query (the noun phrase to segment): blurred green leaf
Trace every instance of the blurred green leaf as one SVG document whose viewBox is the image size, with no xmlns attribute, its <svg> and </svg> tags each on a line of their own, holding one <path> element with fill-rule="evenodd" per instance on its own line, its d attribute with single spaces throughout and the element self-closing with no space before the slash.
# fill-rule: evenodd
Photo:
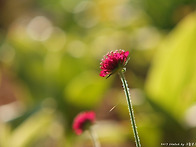
<svg viewBox="0 0 196 147">
<path fill-rule="evenodd" d="M 191 106 L 195 102 L 196 98 L 196 55 L 196 45 L 195 41 L 196 35 L 196 14 L 194 13 L 189 16 L 180 23 L 171 33 L 166 39 L 158 51 L 154 59 L 152 67 L 150 70 L 146 85 L 146 90 L 149 96 L 154 102 L 160 106 L 178 120 L 182 119 L 187 108 Z"/>
<path fill-rule="evenodd" d="M 10 137 L 8 144 L 10 144 L 7 146 L 23 147 L 27 146 L 33 142 L 35 140 L 43 135 L 45 135 L 47 134 L 47 130 L 49 129 L 52 122 L 54 118 L 53 118 L 54 116 L 52 111 L 48 109 L 49 110 L 45 109 L 47 110 L 43 110 L 33 115 L 13 131 Z"/>
<path fill-rule="evenodd" d="M 103 93 L 110 82 L 107 80 L 99 76 L 99 74 L 91 71 L 87 71 L 80 74 L 69 83 L 65 89 L 65 98 L 71 103 L 76 106 L 81 107 L 85 107 L 89 108 L 98 104 L 98 101 L 99 103 L 101 99 L 100 99 L 103 94 Z"/>
</svg>

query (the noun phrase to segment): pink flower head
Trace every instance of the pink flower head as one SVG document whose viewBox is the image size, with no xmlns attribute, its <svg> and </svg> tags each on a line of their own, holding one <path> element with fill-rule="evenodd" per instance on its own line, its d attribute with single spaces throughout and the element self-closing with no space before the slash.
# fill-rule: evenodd
<svg viewBox="0 0 196 147">
<path fill-rule="evenodd" d="M 89 128 L 88 127 L 94 123 L 95 119 L 95 113 L 92 111 L 88 111 L 90 112 L 83 112 L 78 114 L 75 118 L 73 124 L 73 128 L 76 134 L 79 135 L 85 130 Z"/>
<path fill-rule="evenodd" d="M 129 55 L 129 51 L 119 50 L 115 50 L 117 51 L 112 52 L 114 51 L 109 52 L 105 57 L 104 55 L 104 60 L 103 58 L 101 64 L 100 62 L 101 67 L 100 68 L 102 69 L 100 73 L 101 78 L 102 77 L 106 77 L 104 76 L 108 75 L 108 77 L 112 74 L 120 69 L 121 69 L 126 65 L 128 56 Z"/>
</svg>

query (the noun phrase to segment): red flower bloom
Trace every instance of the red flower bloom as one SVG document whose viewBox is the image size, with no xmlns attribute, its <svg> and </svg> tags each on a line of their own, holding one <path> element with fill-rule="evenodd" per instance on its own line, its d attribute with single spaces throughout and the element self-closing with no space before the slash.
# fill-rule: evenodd
<svg viewBox="0 0 196 147">
<path fill-rule="evenodd" d="M 129 54 L 129 51 L 119 50 L 115 50 L 117 51 L 112 52 L 114 51 L 109 52 L 105 57 L 104 55 L 104 60 L 103 58 L 101 64 L 100 62 L 101 67 L 100 68 L 102 69 L 100 73 L 101 78 L 102 77 L 106 77 L 104 76 L 108 75 L 108 77 L 115 72 L 119 70 L 117 69 L 122 69 L 125 65 L 127 61 L 127 58 Z"/>
<path fill-rule="evenodd" d="M 90 112 L 83 112 L 78 114 L 75 118 L 73 124 L 73 128 L 76 134 L 79 135 L 85 130 L 89 128 L 88 127 L 94 123 L 95 119 L 95 113 L 92 111 L 88 111 Z"/>
</svg>

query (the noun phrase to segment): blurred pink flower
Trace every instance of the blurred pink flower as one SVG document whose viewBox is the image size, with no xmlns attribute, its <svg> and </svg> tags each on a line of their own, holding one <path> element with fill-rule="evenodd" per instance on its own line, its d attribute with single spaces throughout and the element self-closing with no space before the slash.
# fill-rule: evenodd
<svg viewBox="0 0 196 147">
<path fill-rule="evenodd" d="M 115 50 L 117 51 L 112 52 L 114 51 L 109 52 L 105 57 L 104 55 L 104 60 L 103 58 L 101 64 L 100 62 L 101 67 L 100 68 L 102 69 L 100 73 L 101 78 L 102 77 L 106 77 L 104 76 L 108 75 L 108 77 L 112 74 L 120 69 L 122 69 L 125 65 L 127 60 L 128 54 L 129 56 L 129 51 L 119 50 Z"/>
<path fill-rule="evenodd" d="M 88 111 L 90 112 L 82 112 L 77 115 L 74 120 L 73 124 L 73 128 L 76 134 L 79 135 L 85 130 L 89 128 L 91 124 L 92 125 L 94 123 L 95 119 L 95 113 L 92 111 Z"/>
</svg>

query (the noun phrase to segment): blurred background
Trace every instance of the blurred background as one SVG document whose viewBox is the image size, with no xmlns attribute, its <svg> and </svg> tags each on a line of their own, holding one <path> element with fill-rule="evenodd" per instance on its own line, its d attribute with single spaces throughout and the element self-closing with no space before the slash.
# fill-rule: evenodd
<svg viewBox="0 0 196 147">
<path fill-rule="evenodd" d="M 100 68 L 100 62 L 104 54 L 112 50 L 121 49 L 130 51 L 130 58 L 125 75 L 129 84 L 140 139 L 143 147 L 160 147 L 162 143 L 183 143 L 189 145 L 196 146 L 196 42 L 196 1 L 192 0 L 73 0 L 0 0 L 0 147 L 93 147 L 87 131 L 80 136 L 75 135 L 72 129 L 72 123 L 75 116 L 81 111 L 92 110 L 96 112 L 97 120 L 93 128 L 100 140 L 102 147 L 134 147 L 135 145 L 125 97 L 120 80 L 117 74 L 106 79 L 99 76 Z"/>
</svg>

